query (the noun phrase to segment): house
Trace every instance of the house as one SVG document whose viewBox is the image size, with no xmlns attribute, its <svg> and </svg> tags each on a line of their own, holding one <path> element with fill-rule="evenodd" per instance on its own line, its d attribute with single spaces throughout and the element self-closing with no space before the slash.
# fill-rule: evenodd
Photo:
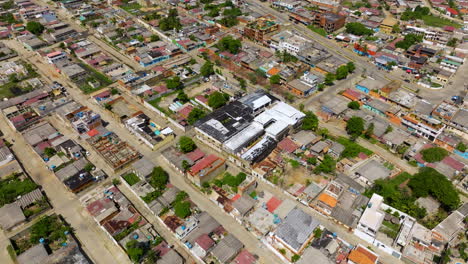
<svg viewBox="0 0 468 264">
<path fill-rule="evenodd" d="M 243 32 L 244 36 L 252 40 L 262 43 L 266 42 L 269 37 L 267 35 L 274 32 L 279 30 L 280 26 L 276 21 L 274 17 L 270 15 L 260 17 L 253 21 L 247 24 L 244 28 Z"/>
<path fill-rule="evenodd" d="M 385 212 L 381 211 L 381 206 L 383 203 L 383 197 L 377 194 L 373 194 L 364 212 L 358 222 L 357 229 L 358 230 L 366 234 L 371 237 L 376 237 L 377 233 L 381 226 L 385 216 Z"/>
<path fill-rule="evenodd" d="M 392 172 L 390 169 L 386 168 L 383 164 L 378 161 L 374 159 L 369 159 L 358 165 L 358 167 L 353 170 L 353 177 L 359 182 L 365 186 L 372 186 L 375 181 L 379 179 L 384 179 L 390 176 Z"/>
<path fill-rule="evenodd" d="M 313 232 L 319 224 L 319 222 L 311 216 L 306 213 L 299 208 L 295 208 L 289 212 L 283 221 L 274 232 L 273 239 L 281 245 L 289 250 L 295 254 L 300 254 L 308 244 L 313 238 Z"/>
<path fill-rule="evenodd" d="M 232 203 L 234 210 L 230 213 L 241 218 L 245 216 L 249 213 L 251 212 L 255 205 L 255 200 L 248 195 L 239 195 Z"/>
<path fill-rule="evenodd" d="M 211 181 L 215 177 L 225 170 L 225 160 L 213 154 L 209 154 L 211 155 L 206 156 L 193 165 L 188 171 L 188 175 L 191 181 L 195 183 L 196 185 L 201 186 L 203 182 Z"/>
<path fill-rule="evenodd" d="M 248 251 L 248 250 L 245 249 L 241 251 L 233 261 L 232 264 L 253 264 L 257 263 L 257 258 Z"/>
<path fill-rule="evenodd" d="M 328 33 L 334 32 L 335 31 L 341 28 L 345 25 L 345 21 L 346 19 L 345 17 L 335 13 L 329 12 L 320 15 L 320 20 L 319 24 L 321 28 L 322 28 Z"/>
<path fill-rule="evenodd" d="M 215 259 L 216 258 L 220 263 L 228 263 L 241 251 L 244 246 L 238 239 L 231 234 L 226 235 L 221 241 L 219 241 L 213 249 L 211 253 Z"/>
<path fill-rule="evenodd" d="M 48 253 L 44 245 L 45 244 L 40 243 L 30 248 L 18 256 L 17 255 L 17 260 L 19 264 L 37 264 L 44 263 L 48 256 Z"/>
<path fill-rule="evenodd" d="M 299 148 L 304 149 L 308 147 L 312 144 L 315 144 L 319 139 L 319 137 L 312 132 L 310 131 L 308 131 L 302 130 L 292 135 L 291 138 L 296 144 Z"/>
<path fill-rule="evenodd" d="M 348 263 L 351 264 L 377 264 L 379 256 L 375 253 L 369 249 L 361 245 L 358 245 L 352 250 L 348 256 Z"/>
<path fill-rule="evenodd" d="M 393 30 L 393 27 L 398 24 L 398 20 L 390 16 L 388 16 L 381 22 L 380 27 L 381 32 L 385 33 L 386 34 L 391 34 Z"/>
<path fill-rule="evenodd" d="M 465 203 L 455 211 L 450 214 L 449 216 L 436 226 L 433 230 L 436 234 L 440 235 L 445 242 L 449 242 L 457 236 L 460 232 L 466 231 L 464 221 L 468 215 L 468 203 Z"/>
<path fill-rule="evenodd" d="M 10 203 L 12 204 L 7 204 L 0 208 L 0 226 L 5 230 L 9 230 L 25 222 L 26 218 L 21 207 L 18 204 L 14 203 Z"/>
<path fill-rule="evenodd" d="M 153 170 L 156 165 L 151 161 L 143 157 L 143 158 L 140 159 L 136 161 L 131 165 L 133 169 L 133 172 L 139 177 L 143 179 L 151 174 Z"/>
<path fill-rule="evenodd" d="M 214 240 L 209 236 L 206 234 L 201 234 L 195 241 L 193 248 L 191 249 L 197 257 L 203 258 L 208 254 L 210 250 L 215 244 Z"/>
</svg>

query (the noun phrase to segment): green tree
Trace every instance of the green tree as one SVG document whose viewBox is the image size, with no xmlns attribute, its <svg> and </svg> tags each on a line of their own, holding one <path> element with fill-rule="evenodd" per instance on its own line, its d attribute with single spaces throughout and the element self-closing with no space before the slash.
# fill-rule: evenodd
<svg viewBox="0 0 468 264">
<path fill-rule="evenodd" d="M 364 136 L 366 137 L 364 138 L 370 139 L 374 134 L 374 127 L 375 127 L 374 123 L 371 123 L 366 130 Z"/>
<path fill-rule="evenodd" d="M 393 25 L 392 29 L 392 33 L 400 33 L 401 31 L 400 26 L 399 28 L 399 24 L 394 24 L 396 25 Z"/>
<path fill-rule="evenodd" d="M 387 134 L 393 131 L 393 127 L 390 125 L 388 125 L 384 133 L 385 134 Z"/>
<path fill-rule="evenodd" d="M 216 91 L 209 95 L 208 100 L 208 105 L 214 109 L 220 108 L 226 104 L 229 98 L 230 97 L 226 94 Z"/>
<path fill-rule="evenodd" d="M 84 171 L 89 172 L 90 172 L 94 169 L 94 165 L 93 164 L 88 162 L 84 167 Z"/>
<path fill-rule="evenodd" d="M 206 114 L 201 108 L 197 107 L 196 106 L 189 114 L 187 120 L 187 122 L 191 125 L 195 124 L 195 122 L 204 117 Z"/>
<path fill-rule="evenodd" d="M 179 90 L 177 97 L 177 99 L 183 103 L 188 102 L 190 100 L 188 96 L 183 90 Z"/>
<path fill-rule="evenodd" d="M 335 75 L 331 73 L 327 73 L 325 76 L 324 84 L 325 83 L 327 85 L 333 85 L 333 83 L 335 79 Z"/>
<path fill-rule="evenodd" d="M 459 39 L 455 38 L 451 38 L 447 43 L 447 46 L 454 47 L 459 43 Z"/>
<path fill-rule="evenodd" d="M 347 65 L 343 65 L 337 68 L 335 76 L 336 76 L 336 79 L 341 80 L 341 79 L 345 79 L 347 77 L 348 73 L 348 69 Z"/>
<path fill-rule="evenodd" d="M 347 121 L 346 130 L 349 135 L 350 135 L 352 140 L 354 140 L 360 136 L 364 130 L 364 121 L 363 119 L 359 117 L 353 116 Z"/>
<path fill-rule="evenodd" d="M 214 69 L 213 64 L 209 61 L 205 61 L 205 62 L 200 69 L 201 76 L 208 77 L 214 74 Z"/>
<path fill-rule="evenodd" d="M 161 167 L 158 166 L 158 167 L 153 168 L 153 170 L 151 174 L 149 184 L 154 188 L 160 190 L 164 189 L 169 180 L 169 176 L 167 172 Z"/>
<path fill-rule="evenodd" d="M 129 241 L 126 244 L 127 253 L 132 261 L 136 263 L 138 263 L 144 253 L 144 249 L 139 246 L 139 242 L 137 240 L 133 239 Z"/>
<path fill-rule="evenodd" d="M 462 152 L 466 152 L 467 148 L 467 146 L 462 142 L 461 142 L 457 144 L 456 148 L 457 150 Z"/>
<path fill-rule="evenodd" d="M 296 254 L 291 257 L 291 262 L 294 263 L 298 261 L 301 257 L 301 256 Z"/>
<path fill-rule="evenodd" d="M 347 23 L 345 27 L 346 28 L 346 32 L 352 34 L 360 36 L 367 35 L 371 35 L 375 32 L 362 24 L 358 22 L 350 22 L 352 23 Z"/>
<path fill-rule="evenodd" d="M 319 122 L 318 118 L 317 117 L 313 112 L 309 111 L 308 111 L 304 113 L 306 115 L 302 123 L 302 129 L 305 130 L 310 130 L 314 131 L 317 130 Z"/>
<path fill-rule="evenodd" d="M 238 39 L 234 39 L 231 35 L 224 37 L 217 43 L 218 50 L 219 49 L 222 51 L 228 51 L 233 54 L 237 54 L 242 47 L 242 44 L 240 40 Z"/>
<path fill-rule="evenodd" d="M 182 167 L 184 172 L 187 172 L 190 168 L 191 167 L 189 162 L 188 161 L 184 159 L 184 161 L 183 159 L 181 165 Z"/>
<path fill-rule="evenodd" d="M 44 149 L 44 154 L 48 157 L 50 158 L 51 157 L 55 155 L 56 154 L 56 150 L 54 148 L 48 147 Z"/>
<path fill-rule="evenodd" d="M 331 156 L 327 155 L 325 155 L 323 160 L 322 161 L 314 170 L 315 173 L 322 173 L 320 172 L 329 173 L 335 171 L 336 167 L 336 162 Z"/>
<path fill-rule="evenodd" d="M 454 210 L 458 207 L 460 203 L 460 199 L 457 191 L 451 182 L 443 175 L 434 169 L 429 167 L 424 167 L 419 169 L 418 173 L 414 175 L 408 183 L 408 186 L 411 188 L 413 196 L 417 198 L 422 197 L 426 197 L 430 195 L 439 201 L 444 208 L 449 211 Z"/>
<path fill-rule="evenodd" d="M 349 102 L 347 106 L 348 106 L 348 108 L 355 110 L 359 109 L 360 107 L 360 106 L 359 102 L 355 101 L 350 101 L 352 102 Z"/>
<path fill-rule="evenodd" d="M 411 33 L 410 33 L 406 35 L 405 35 L 404 39 L 396 43 L 395 45 L 397 48 L 401 48 L 405 50 L 407 50 L 414 44 L 422 42 L 424 36 Z"/>
<path fill-rule="evenodd" d="M 197 147 L 194 141 L 189 137 L 185 136 L 181 136 L 179 140 L 179 148 L 183 153 L 187 153 L 192 151 L 196 149 Z"/>
<path fill-rule="evenodd" d="M 186 201 L 181 201 L 183 202 L 179 202 L 174 205 L 174 212 L 177 217 L 184 219 L 191 215 L 191 211 L 190 206 L 191 208 L 190 202 Z"/>
<path fill-rule="evenodd" d="M 173 90 L 182 89 L 183 87 L 183 83 L 181 81 L 179 76 L 175 76 L 172 78 L 166 79 L 165 83 L 167 88 Z"/>
<path fill-rule="evenodd" d="M 39 35 L 43 32 L 45 28 L 44 27 L 41 23 L 34 21 L 29 21 L 26 25 L 26 30 L 32 33 L 32 34 Z"/>
<path fill-rule="evenodd" d="M 350 61 L 350 63 L 349 61 L 346 65 L 348 69 L 349 74 L 350 73 L 354 72 L 354 71 L 356 68 L 354 63 Z"/>
<path fill-rule="evenodd" d="M 312 165 L 316 165 L 317 163 L 317 159 L 314 157 L 310 157 L 307 159 L 307 163 Z"/>
<path fill-rule="evenodd" d="M 180 18 L 179 20 L 177 9 L 170 9 L 167 17 L 160 19 L 159 23 L 159 27 L 162 31 L 166 31 L 174 29 L 178 31 L 182 28 L 182 24 L 180 22 Z"/>
<path fill-rule="evenodd" d="M 154 34 L 150 36 L 150 40 L 151 42 L 155 42 L 160 40 L 160 37 L 158 35 Z"/>
<path fill-rule="evenodd" d="M 247 84 L 245 80 L 246 79 L 239 79 L 239 85 L 242 90 L 246 90 Z"/>
<path fill-rule="evenodd" d="M 448 156 L 448 151 L 442 148 L 438 147 L 430 147 L 432 148 L 427 148 L 423 150 L 420 152 L 422 155 L 422 159 L 427 162 L 433 163 L 434 162 L 438 162 L 442 160 L 447 156 Z"/>
<path fill-rule="evenodd" d="M 270 84 L 279 84 L 281 80 L 280 76 L 277 74 L 273 75 L 272 75 L 269 80 L 270 82 Z"/>
</svg>

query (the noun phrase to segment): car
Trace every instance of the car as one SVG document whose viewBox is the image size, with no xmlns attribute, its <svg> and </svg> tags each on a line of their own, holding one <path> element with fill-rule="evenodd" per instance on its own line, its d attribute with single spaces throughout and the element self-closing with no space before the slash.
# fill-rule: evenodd
<svg viewBox="0 0 468 264">
<path fill-rule="evenodd" d="M 408 83 L 410 83 L 410 80 L 408 79 L 403 80 Z"/>
</svg>

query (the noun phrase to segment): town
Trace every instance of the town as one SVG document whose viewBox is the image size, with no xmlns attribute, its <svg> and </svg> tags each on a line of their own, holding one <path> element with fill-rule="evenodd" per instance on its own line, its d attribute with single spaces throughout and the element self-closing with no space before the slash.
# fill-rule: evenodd
<svg viewBox="0 0 468 264">
<path fill-rule="evenodd" d="M 68 263 L 249 264 L 313 263 L 328 264 L 460 264 L 468 261 L 468 86 L 465 75 L 468 71 L 468 0 L 52 0 L 0 0 L 0 259 L 2 264 Z"/>
</svg>

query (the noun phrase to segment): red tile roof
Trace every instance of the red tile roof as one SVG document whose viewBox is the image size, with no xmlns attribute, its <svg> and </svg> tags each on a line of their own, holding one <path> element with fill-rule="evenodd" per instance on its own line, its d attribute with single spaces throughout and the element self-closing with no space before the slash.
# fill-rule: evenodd
<svg viewBox="0 0 468 264">
<path fill-rule="evenodd" d="M 193 106 L 189 104 L 189 105 L 186 106 L 179 110 L 178 112 L 182 117 L 187 118 L 190 113 L 194 108 Z"/>
<path fill-rule="evenodd" d="M 197 161 L 205 156 L 205 153 L 200 149 L 198 148 L 193 151 L 186 154 L 186 157 L 192 161 L 192 162 L 196 162 Z"/>
<path fill-rule="evenodd" d="M 239 199 L 241 196 L 240 194 L 236 194 L 233 198 L 231 198 L 232 203 L 233 202 Z"/>
<path fill-rule="evenodd" d="M 296 143 L 289 138 L 285 138 L 280 142 L 278 144 L 278 148 L 283 151 L 290 153 L 292 153 L 297 149 L 300 147 L 296 145 Z"/>
<path fill-rule="evenodd" d="M 378 257 L 373 253 L 369 250 L 360 246 L 357 247 L 357 248 L 352 251 L 348 257 L 348 259 L 357 264 L 373 264 L 377 262 Z"/>
<path fill-rule="evenodd" d="M 234 259 L 233 263 L 238 264 L 252 264 L 256 262 L 256 259 L 248 250 L 244 249 L 244 250 L 240 252 L 236 258 Z"/>
<path fill-rule="evenodd" d="M 273 197 L 267 202 L 266 207 L 267 205 L 267 210 L 272 213 L 277 209 L 282 202 L 282 200 L 277 199 L 279 198 Z"/>
<path fill-rule="evenodd" d="M 200 247 L 206 251 L 212 247 L 215 243 L 207 234 L 202 234 L 202 235 L 198 237 L 195 241 L 195 243 L 199 245 Z"/>
<path fill-rule="evenodd" d="M 194 174 L 198 174 L 200 171 L 209 167 L 215 162 L 220 159 L 219 157 L 213 154 L 210 154 L 199 161 L 193 166 L 191 167 L 190 171 Z"/>
<path fill-rule="evenodd" d="M 93 137 L 99 134 L 99 131 L 95 129 L 93 129 L 87 132 L 87 134 L 91 137 Z"/>
<path fill-rule="evenodd" d="M 442 162 L 447 165 L 458 171 L 462 171 L 466 165 L 461 162 L 460 162 L 449 156 L 443 159 Z"/>
<path fill-rule="evenodd" d="M 449 7 L 449 8 L 446 9 L 447 11 L 453 15 L 458 15 L 458 12 L 454 9 Z"/>
</svg>

